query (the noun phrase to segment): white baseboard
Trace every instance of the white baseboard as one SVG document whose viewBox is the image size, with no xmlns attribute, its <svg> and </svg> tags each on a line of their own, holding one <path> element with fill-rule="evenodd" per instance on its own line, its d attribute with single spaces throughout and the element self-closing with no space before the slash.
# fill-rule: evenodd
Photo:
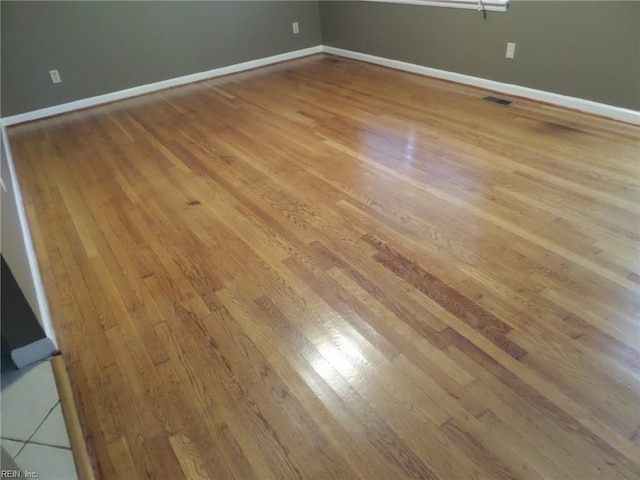
<svg viewBox="0 0 640 480">
<path fill-rule="evenodd" d="M 486 79 L 427 67 L 419 65 L 338 48 L 323 45 L 322 50 L 325 53 L 352 59 L 364 61 L 387 67 L 455 82 L 478 87 L 510 95 L 522 97 L 601 116 L 640 125 L 640 112 L 634 110 L 617 107 L 588 100 L 553 93 L 521 86 Z"/>
<path fill-rule="evenodd" d="M 8 117 L 0 120 L 1 125 L 7 126 L 43 118 L 116 101 L 153 92 L 164 89 L 252 69 L 321 52 L 376 64 L 400 70 L 478 87 L 506 94 L 530 99 L 626 122 L 640 125 L 640 112 L 633 110 L 609 105 L 575 97 L 567 96 L 535 89 L 437 69 L 348 50 L 322 45 L 294 51 L 175 78 L 58 105 Z"/>
<path fill-rule="evenodd" d="M 9 172 L 7 181 L 11 183 L 14 198 L 17 208 L 18 218 L 21 230 L 27 258 L 30 275 L 33 282 L 38 305 L 39 317 L 43 331 L 53 345 L 54 349 L 57 348 L 57 341 L 54 328 L 52 322 L 41 275 L 39 269 L 34 247 L 27 220 L 20 188 L 17 177 L 5 125 L 1 125 L 1 140 L 4 145 L 7 163 Z M 30 358 L 31 352 L 27 351 L 27 358 Z"/>
<path fill-rule="evenodd" d="M 165 89 L 221 76 L 261 67 L 322 52 L 322 45 L 276 55 L 192 74 L 105 94 L 66 103 L 29 112 L 7 117 L 2 119 L 2 125 L 7 126 L 48 117 L 116 101 Z"/>
</svg>

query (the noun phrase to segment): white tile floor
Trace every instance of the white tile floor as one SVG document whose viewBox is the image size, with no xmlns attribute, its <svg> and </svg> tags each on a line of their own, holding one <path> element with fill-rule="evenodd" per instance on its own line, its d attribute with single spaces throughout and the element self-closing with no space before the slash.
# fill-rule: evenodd
<svg viewBox="0 0 640 480">
<path fill-rule="evenodd" d="M 20 370 L 9 368 L 3 371 L 1 377 L 0 402 L 0 442 L 21 470 L 37 473 L 39 480 L 73 480 L 77 479 L 68 437 L 62 414 L 52 369 L 49 360 Z"/>
</svg>

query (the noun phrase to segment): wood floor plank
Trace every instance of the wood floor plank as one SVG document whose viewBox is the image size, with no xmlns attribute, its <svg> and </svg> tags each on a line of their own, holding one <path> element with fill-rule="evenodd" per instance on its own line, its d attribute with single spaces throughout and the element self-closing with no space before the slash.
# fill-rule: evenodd
<svg viewBox="0 0 640 480">
<path fill-rule="evenodd" d="M 640 478 L 640 263 L 640 210 L 640 127 L 520 99 L 505 108 L 481 101 L 486 91 L 354 61 L 318 55 L 8 128 L 9 137 L 45 289 L 89 450 L 100 478 L 358 479 L 385 478 Z"/>
</svg>

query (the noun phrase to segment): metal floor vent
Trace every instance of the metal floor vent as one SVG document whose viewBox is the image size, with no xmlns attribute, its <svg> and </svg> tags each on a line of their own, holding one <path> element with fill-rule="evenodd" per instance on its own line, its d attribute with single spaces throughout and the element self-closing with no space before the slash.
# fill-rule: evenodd
<svg viewBox="0 0 640 480">
<path fill-rule="evenodd" d="M 488 101 L 502 105 L 509 105 L 513 102 L 511 101 L 491 96 L 487 96 L 482 99 Z"/>
</svg>

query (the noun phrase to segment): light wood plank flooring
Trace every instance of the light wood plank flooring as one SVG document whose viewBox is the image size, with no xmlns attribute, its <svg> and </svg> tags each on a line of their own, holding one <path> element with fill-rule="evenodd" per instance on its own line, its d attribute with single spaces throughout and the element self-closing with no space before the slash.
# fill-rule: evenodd
<svg viewBox="0 0 640 480">
<path fill-rule="evenodd" d="M 356 62 L 320 55 L 10 128 L 10 140 L 49 301 L 94 464 L 102 479 L 163 478 L 314 479 L 481 478 L 640 479 L 640 382 L 639 127 L 520 100 L 507 108 L 481 100 L 488 92 Z"/>
</svg>

